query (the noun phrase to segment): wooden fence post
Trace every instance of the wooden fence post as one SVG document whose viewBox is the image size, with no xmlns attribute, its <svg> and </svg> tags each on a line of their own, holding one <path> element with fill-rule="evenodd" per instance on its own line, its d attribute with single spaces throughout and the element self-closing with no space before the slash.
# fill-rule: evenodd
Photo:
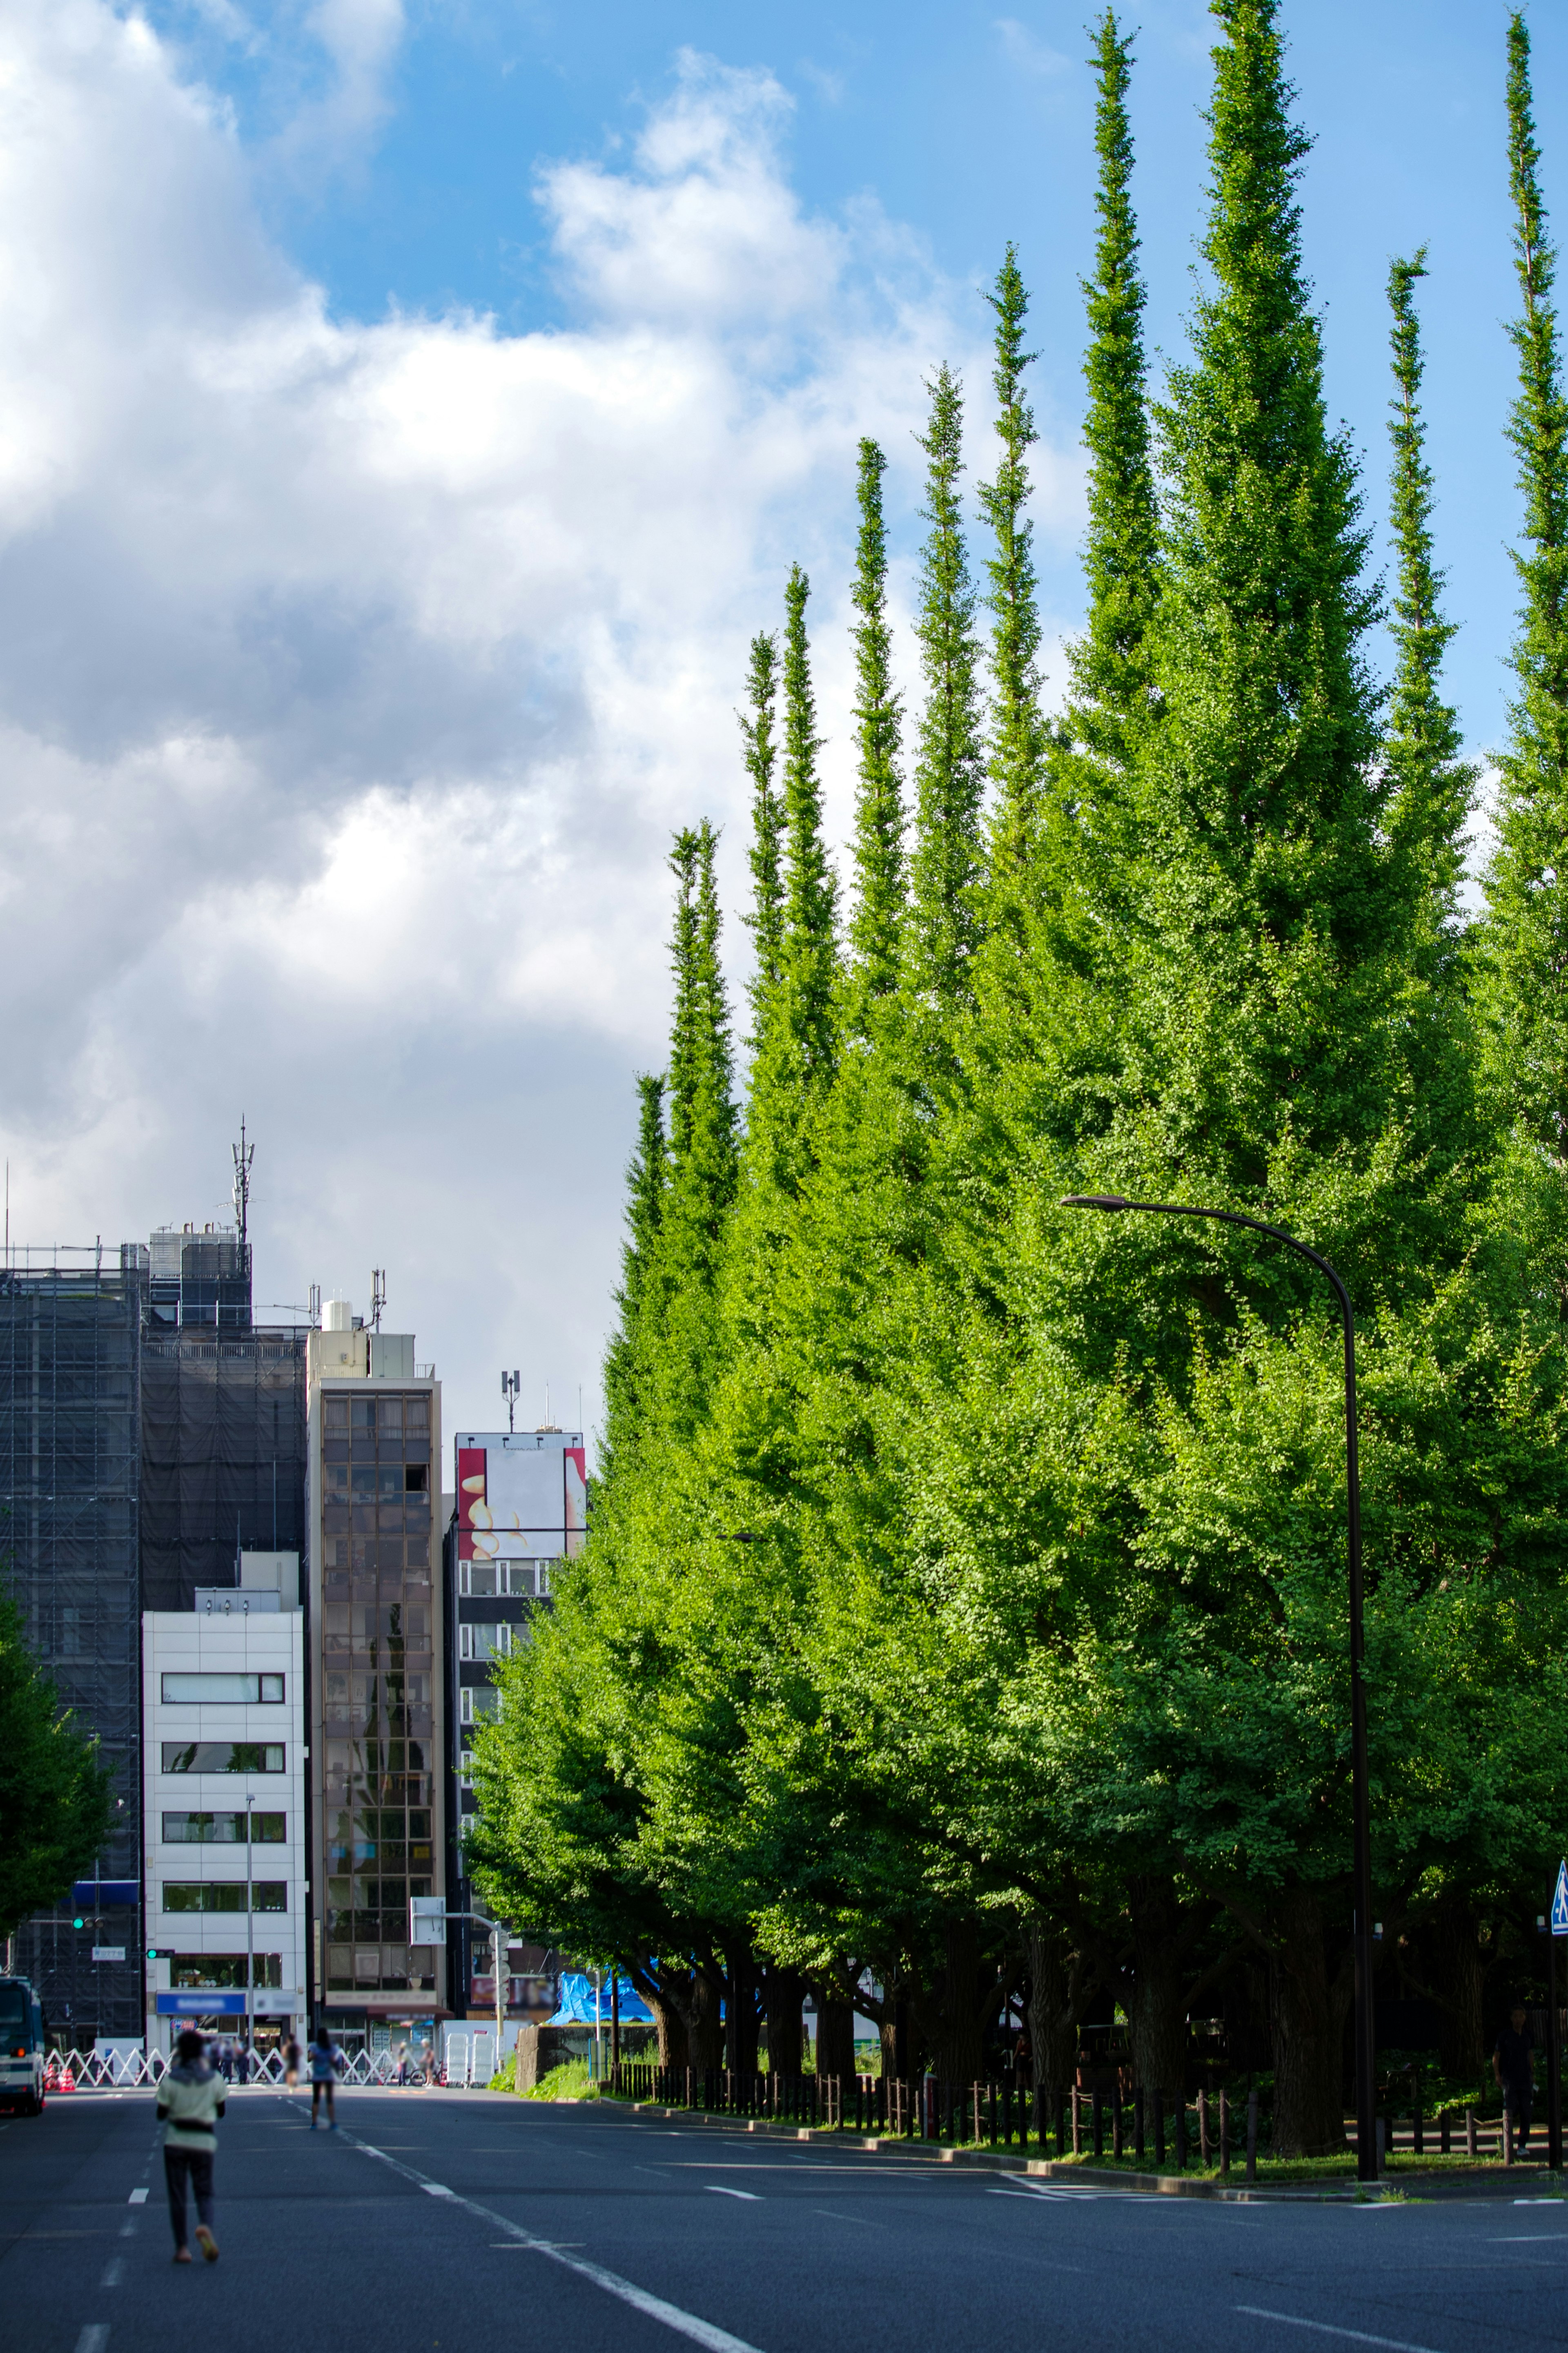
<svg viewBox="0 0 1568 2353">
<path fill-rule="evenodd" d="M 1226 2088 L 1222 2085 L 1219 2094 L 1219 2158 L 1221 2177 L 1227 2177 L 1230 2170 L 1230 2123 L 1229 2102 Z"/>
<path fill-rule="evenodd" d="M 1249 2092 L 1247 2105 L 1247 2178 L 1249 2182 L 1256 2181 L 1258 2114 L 1258 2095 L 1256 2087 Z"/>
</svg>

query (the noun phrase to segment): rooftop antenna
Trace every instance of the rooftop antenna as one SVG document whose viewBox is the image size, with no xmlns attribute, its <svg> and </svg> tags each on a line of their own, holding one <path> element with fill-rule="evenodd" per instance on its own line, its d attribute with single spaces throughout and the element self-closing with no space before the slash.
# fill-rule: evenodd
<svg viewBox="0 0 1568 2353">
<path fill-rule="evenodd" d="M 370 1324 L 373 1331 L 379 1332 L 381 1318 L 386 1301 L 385 1270 L 373 1270 Z"/>
<path fill-rule="evenodd" d="M 508 1372 L 503 1370 L 501 1376 L 501 1391 L 507 1401 L 509 1416 L 509 1432 L 515 1433 L 515 1408 L 521 1384 L 521 1376 L 518 1370 Z"/>
<path fill-rule="evenodd" d="M 232 1147 L 234 1168 L 232 1197 L 241 1250 L 247 1243 L 248 1201 L 251 1166 L 254 1158 L 254 1145 L 247 1142 L 246 1122 L 242 1113 L 240 1141 Z"/>
<path fill-rule="evenodd" d="M 311 1282 L 309 1287 L 307 1314 L 311 1326 L 320 1329 L 321 1321 L 321 1299 L 320 1283 Z"/>
</svg>

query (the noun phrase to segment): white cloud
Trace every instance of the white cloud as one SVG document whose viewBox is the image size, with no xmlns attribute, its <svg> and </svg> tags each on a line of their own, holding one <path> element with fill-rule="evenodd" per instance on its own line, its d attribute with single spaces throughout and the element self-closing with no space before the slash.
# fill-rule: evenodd
<svg viewBox="0 0 1568 2353">
<path fill-rule="evenodd" d="M 744 861 L 734 717 L 749 635 L 776 617 L 783 568 L 797 553 L 817 576 L 822 689 L 836 809 L 847 804 L 846 590 L 856 437 L 879 434 L 909 500 L 924 377 L 939 356 L 962 361 L 983 323 L 870 204 L 829 222 L 802 209 L 780 161 L 789 102 L 772 78 L 688 57 L 627 161 L 552 164 L 537 185 L 574 326 L 510 337 L 474 316 L 342 323 L 259 232 L 233 130 L 142 23 L 91 0 L 6 0 L 0 22 L 0 1118 L 12 1166 L 13 1231 L 36 1241 L 140 1235 L 157 1220 L 218 1214 L 240 1109 L 255 1133 L 259 1293 L 298 1301 L 310 1279 L 357 1296 L 373 1263 L 391 1269 L 391 1314 L 456 1381 L 450 1414 L 482 1419 L 502 1359 L 592 1405 L 616 1258 L 633 1069 L 662 1059 L 668 830 L 701 812 L 725 823 L 733 906 Z M 362 125 L 374 114 L 401 19 L 387 0 L 338 0 L 317 13 Z M 1043 526 L 1074 527 L 1074 467 L 1046 452 Z"/>
<path fill-rule="evenodd" d="M 1017 19 L 1005 17 L 994 21 L 994 27 L 1007 60 L 1020 70 L 1041 79 L 1054 79 L 1070 69 L 1072 59 L 1042 40 L 1039 36 Z"/>
</svg>

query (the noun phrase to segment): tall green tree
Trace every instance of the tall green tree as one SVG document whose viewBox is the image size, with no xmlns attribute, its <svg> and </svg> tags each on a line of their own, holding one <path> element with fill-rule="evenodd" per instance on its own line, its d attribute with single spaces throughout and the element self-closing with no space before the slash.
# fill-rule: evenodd
<svg viewBox="0 0 1568 2353">
<path fill-rule="evenodd" d="M 641 1390 L 637 1376 L 644 1306 L 650 1284 L 657 1280 L 657 1261 L 668 1176 L 668 1150 L 664 1122 L 665 1077 L 645 1073 L 637 1078 L 638 1123 L 637 1146 L 626 1172 L 626 1240 L 623 1244 L 621 1282 L 616 1293 L 618 1323 L 607 1348 L 605 1377 L 607 1415 L 606 1449 L 612 1458 L 618 1449 L 635 1445 L 641 1420 Z"/>
<path fill-rule="evenodd" d="M 778 684 L 777 645 L 772 634 L 759 633 L 751 643 L 747 685 L 748 709 L 740 715 L 746 765 L 752 786 L 752 837 L 748 854 L 752 881 L 752 903 L 744 918 L 753 935 L 754 970 L 750 987 L 755 1046 L 768 1003 L 782 974 L 784 948 L 783 805 L 777 780 L 776 703 Z"/>
<path fill-rule="evenodd" d="M 74 1879 L 87 1875 L 110 1833 L 114 1817 L 110 1774 L 99 1764 L 96 1743 L 82 1734 L 27 1644 L 20 1610 L 12 1596 L 0 1588 L 0 1936 L 7 1936 L 26 1917 L 68 1895 Z"/>
<path fill-rule="evenodd" d="M 902 705 L 892 681 L 889 628 L 887 615 L 887 543 L 880 487 L 887 459 L 876 441 L 862 438 L 858 453 L 858 489 L 859 524 L 853 599 L 858 617 L 854 630 L 857 678 L 856 722 L 858 754 L 855 853 L 856 899 L 849 927 L 849 944 L 868 994 L 887 996 L 899 983 L 906 899 L 903 851 L 903 811 L 899 765 Z"/>
<path fill-rule="evenodd" d="M 994 428 L 1002 445 L 995 477 L 977 490 L 981 512 L 994 536 L 994 553 L 987 558 L 988 606 L 993 617 L 990 772 L 997 789 L 991 858 L 1000 889 L 1009 889 L 1004 877 L 1028 863 L 1044 762 L 1045 732 L 1039 709 L 1037 659 L 1040 639 L 1032 524 L 1026 512 L 1031 486 L 1026 455 L 1038 436 L 1023 388 L 1024 372 L 1037 355 L 1024 349 L 1028 301 L 1013 243 L 1009 244 L 988 301 L 995 318 L 994 385 L 998 406 Z"/>
<path fill-rule="evenodd" d="M 1531 1137 L 1560 1162 L 1568 1155 L 1568 404 L 1563 388 L 1560 325 L 1552 295 L 1557 266 L 1541 190 L 1531 89 L 1530 35 L 1523 16 L 1515 12 L 1508 24 L 1509 183 L 1515 213 L 1514 253 L 1521 308 L 1510 331 L 1519 361 L 1519 388 L 1508 427 L 1523 501 L 1523 543 L 1513 559 L 1524 597 L 1512 657 L 1515 681 L 1508 740 L 1500 755 L 1496 849 L 1487 879 L 1486 993 L 1499 1082 Z"/>
<path fill-rule="evenodd" d="M 1452 944 L 1466 847 L 1464 832 L 1475 786 L 1476 768 L 1463 761 L 1458 713 L 1441 694 L 1440 677 L 1444 655 L 1456 629 L 1439 608 L 1445 575 L 1435 566 L 1432 537 L 1433 477 L 1426 457 L 1419 394 L 1424 367 L 1413 290 L 1426 272 L 1425 248 L 1410 259 L 1393 261 L 1388 280 L 1394 391 L 1390 427 L 1394 455 L 1390 513 L 1396 552 L 1396 583 L 1393 607 L 1395 671 L 1384 748 L 1385 768 L 1392 789 L 1386 827 L 1403 856 L 1414 861 L 1426 899 L 1434 944 Z"/>
<path fill-rule="evenodd" d="M 929 527 L 921 555 L 918 632 L 925 691 L 918 728 L 915 775 L 915 840 L 910 863 L 910 969 L 915 987 L 945 1008 L 967 998 L 980 928 L 977 892 L 982 864 L 980 813 L 984 772 L 979 690 L 980 650 L 961 505 L 963 396 L 958 378 L 943 364 L 929 385 L 931 406 L 927 431 L 920 439 L 928 459 L 924 516 Z"/>
<path fill-rule="evenodd" d="M 668 1180 L 662 1204 L 658 1259 L 663 1327 L 657 1339 L 662 1370 L 662 1418 L 667 1431 L 687 1433 L 699 1423 L 713 1376 L 718 1341 L 716 1294 L 737 1181 L 738 1143 L 727 992 L 720 955 L 721 918 L 714 868 L 717 837 L 708 820 L 678 834 L 669 861 L 678 884 L 672 955 L 675 987 L 668 1084 Z"/>
<path fill-rule="evenodd" d="M 784 706 L 783 802 L 785 853 L 784 970 L 789 998 L 789 1018 L 805 1082 L 820 1085 L 831 1076 L 836 1058 L 833 1005 L 836 971 L 836 881 L 823 838 L 816 713 L 805 617 L 811 586 L 798 563 L 786 584 L 783 684 Z"/>
<path fill-rule="evenodd" d="M 1096 121 L 1098 229 L 1093 276 L 1082 282 L 1089 332 L 1084 370 L 1088 398 L 1083 437 L 1089 452 L 1089 524 L 1084 551 L 1089 622 L 1071 649 L 1073 732 L 1093 754 L 1120 774 L 1132 756 L 1126 732 L 1147 717 L 1151 682 L 1148 635 L 1159 586 L 1159 529 L 1151 458 L 1142 317 L 1146 298 L 1138 266 L 1140 242 L 1131 195 L 1133 146 L 1127 102 L 1132 59 L 1131 40 L 1108 8 L 1097 29 L 1093 59 L 1098 87 Z"/>
</svg>

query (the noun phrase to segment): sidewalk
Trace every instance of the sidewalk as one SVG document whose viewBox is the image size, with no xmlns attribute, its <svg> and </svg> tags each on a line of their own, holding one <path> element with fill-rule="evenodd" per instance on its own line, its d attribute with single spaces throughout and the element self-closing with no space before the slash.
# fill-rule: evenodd
<svg viewBox="0 0 1568 2353">
<path fill-rule="evenodd" d="M 1145 2172 L 1000 2150 L 958 2147 L 910 2138 L 879 2136 L 650 2103 L 605 2102 L 631 2116 L 801 2143 L 815 2143 L 867 2155 L 1123 2190 L 1131 2194 L 1192 2198 L 1229 2202 L 1326 2201 L 1374 2202 L 1431 2197 L 1563 2197 L 1564 2182 L 1528 2158 L 1509 2168 L 1436 2172 L 1400 2171 L 1368 2189 L 1352 2179 L 1270 2186 L 1246 2182 L 1244 2156 L 1228 2180 Z"/>
</svg>

